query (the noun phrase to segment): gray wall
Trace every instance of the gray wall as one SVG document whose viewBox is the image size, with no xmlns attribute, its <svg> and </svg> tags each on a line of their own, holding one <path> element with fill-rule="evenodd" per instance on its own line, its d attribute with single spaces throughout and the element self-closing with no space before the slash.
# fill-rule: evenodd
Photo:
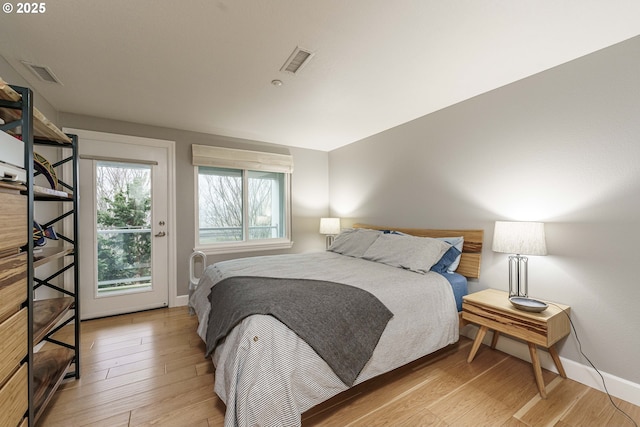
<svg viewBox="0 0 640 427">
<path fill-rule="evenodd" d="M 294 241 L 293 249 L 287 251 L 251 252 L 208 257 L 209 263 L 231 258 L 271 254 L 308 252 L 324 249 L 324 237 L 319 234 L 319 218 L 328 214 L 328 153 L 305 149 L 292 148 L 257 142 L 173 129 L 150 126 L 65 113 L 60 113 L 61 125 L 65 127 L 176 141 L 176 166 L 177 266 L 178 295 L 186 295 L 189 279 L 188 258 L 195 246 L 194 235 L 195 225 L 194 174 L 191 162 L 191 144 L 211 145 L 292 154 L 294 162 L 294 172 L 292 176 L 292 237 Z"/>
<path fill-rule="evenodd" d="M 481 279 L 470 284 L 471 292 L 487 287 L 508 289 L 507 255 L 491 252 L 493 225 L 495 220 L 538 220 L 546 222 L 548 257 L 530 257 L 529 276 L 530 295 L 571 305 L 573 320 L 587 355 L 601 370 L 640 384 L 637 356 L 640 350 L 640 309 L 640 288 L 637 269 L 640 224 L 640 37 L 630 40 L 429 115 L 329 153 L 330 213 L 355 221 L 391 226 L 483 228 L 485 235 Z M 560 344 L 560 355 L 586 365 L 579 354 L 574 337 Z"/>
</svg>

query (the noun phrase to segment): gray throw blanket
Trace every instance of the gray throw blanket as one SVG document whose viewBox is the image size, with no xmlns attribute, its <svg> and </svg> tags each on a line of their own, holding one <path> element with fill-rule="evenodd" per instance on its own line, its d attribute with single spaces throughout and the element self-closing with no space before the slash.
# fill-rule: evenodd
<svg viewBox="0 0 640 427">
<path fill-rule="evenodd" d="M 213 287 L 209 296 L 211 308 L 207 333 L 206 355 L 210 355 L 222 339 L 245 318 L 254 314 L 272 315 L 291 329 L 317 352 L 347 386 L 351 386 L 371 356 L 386 325 L 393 315 L 376 297 L 364 290 L 348 285 L 318 280 L 239 276 L 223 279 Z"/>
</svg>

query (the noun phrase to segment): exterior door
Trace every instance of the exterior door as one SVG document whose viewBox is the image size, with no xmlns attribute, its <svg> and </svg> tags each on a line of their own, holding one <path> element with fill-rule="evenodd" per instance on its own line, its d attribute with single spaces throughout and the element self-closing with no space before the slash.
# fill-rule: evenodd
<svg viewBox="0 0 640 427">
<path fill-rule="evenodd" d="M 80 313 L 83 320 L 167 306 L 169 302 L 169 265 L 170 241 L 168 237 L 169 205 L 169 147 L 161 141 L 105 134 L 89 133 L 89 137 L 79 136 L 80 174 L 80 227 L 82 231 L 79 246 L 82 256 L 82 265 L 80 271 Z"/>
</svg>

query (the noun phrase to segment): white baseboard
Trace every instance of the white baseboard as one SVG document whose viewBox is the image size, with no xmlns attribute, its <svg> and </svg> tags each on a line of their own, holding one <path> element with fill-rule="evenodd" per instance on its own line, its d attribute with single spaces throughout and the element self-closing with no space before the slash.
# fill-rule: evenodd
<svg viewBox="0 0 640 427">
<path fill-rule="evenodd" d="M 640 407 L 640 384 L 634 383 L 628 380 L 600 371 L 605 381 L 607 390 L 611 395 L 631 403 Z M 595 370 L 591 367 L 560 356 L 564 368 L 568 378 L 598 390 L 605 392 L 602 382 L 602 380 Z M 510 338 L 510 337 L 502 335 L 499 340 L 496 348 L 501 351 L 519 358 L 526 361 L 530 362 L 530 357 L 528 347 L 525 343 Z M 541 364 L 544 369 L 557 373 L 555 365 L 548 352 L 542 350 L 538 352 Z M 472 325 L 468 325 L 461 330 L 462 334 L 472 339 L 475 337 L 478 328 Z M 489 332 L 482 343 L 490 345 L 492 336 Z"/>
<path fill-rule="evenodd" d="M 174 298 L 172 307 L 187 306 L 188 304 L 188 295 L 179 295 Z"/>
<path fill-rule="evenodd" d="M 605 382 L 608 392 L 612 395 L 640 407 L 640 384 L 634 383 L 630 381 L 605 372 L 600 371 Z M 605 392 L 601 378 L 595 370 L 590 366 L 584 365 L 569 359 L 561 357 L 562 363 L 569 378 L 593 388 Z"/>
</svg>

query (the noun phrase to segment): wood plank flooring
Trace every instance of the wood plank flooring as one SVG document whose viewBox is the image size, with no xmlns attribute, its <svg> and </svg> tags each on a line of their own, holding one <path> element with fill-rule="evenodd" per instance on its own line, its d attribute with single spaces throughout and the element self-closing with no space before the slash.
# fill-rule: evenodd
<svg viewBox="0 0 640 427">
<path fill-rule="evenodd" d="M 534 426 L 633 426 L 628 420 L 613 408 L 605 394 L 547 371 L 542 371 L 549 395 L 546 400 L 539 399 L 530 364 L 501 352 L 482 346 L 472 364 L 466 362 L 471 341 L 462 337 L 458 344 L 393 372 L 356 387 L 303 414 L 303 426 L 495 426 L 513 427 Z M 204 358 L 204 346 L 195 332 L 198 320 L 183 307 L 177 307 L 82 322 L 81 380 L 63 383 L 38 423 L 39 427 L 103 426 L 114 427 L 135 426 L 218 427 L 223 425 L 224 405 L 213 391 L 214 371 L 211 361 Z M 615 398 L 615 402 L 638 422 L 640 418 L 640 408 Z M 58 336 L 69 333 L 63 329 Z"/>
</svg>

